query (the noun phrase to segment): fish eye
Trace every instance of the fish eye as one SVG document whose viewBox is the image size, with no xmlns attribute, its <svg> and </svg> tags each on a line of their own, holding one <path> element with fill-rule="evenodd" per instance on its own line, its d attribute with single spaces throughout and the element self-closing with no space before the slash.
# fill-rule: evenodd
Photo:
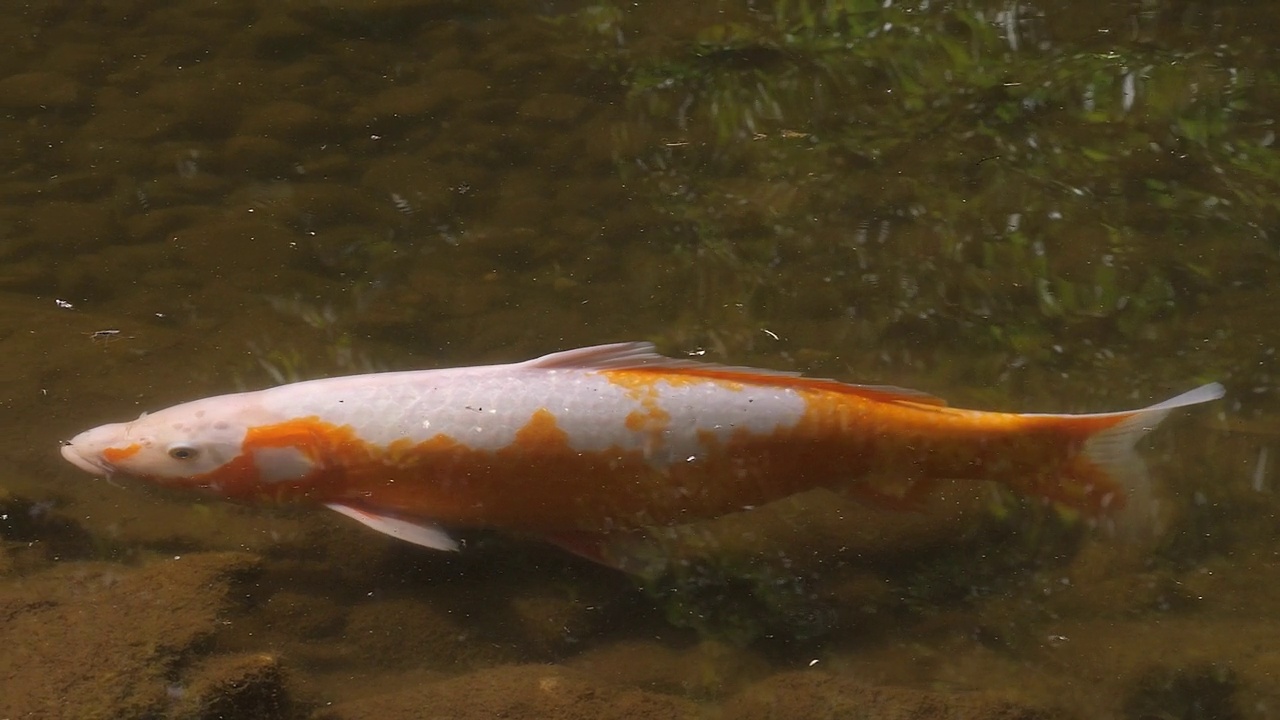
<svg viewBox="0 0 1280 720">
<path fill-rule="evenodd" d="M 198 453 L 197 449 L 189 445 L 181 444 L 175 444 L 168 447 L 168 455 L 172 458 L 178 460 L 189 460 L 195 458 Z"/>
</svg>

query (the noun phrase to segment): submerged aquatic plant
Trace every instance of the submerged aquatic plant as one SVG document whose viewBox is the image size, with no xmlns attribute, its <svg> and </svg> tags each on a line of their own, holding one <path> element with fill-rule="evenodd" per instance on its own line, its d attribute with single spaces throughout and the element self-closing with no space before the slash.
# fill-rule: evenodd
<svg viewBox="0 0 1280 720">
<path fill-rule="evenodd" d="M 777 557 L 748 563 L 728 562 L 712 556 L 697 562 L 687 562 L 669 566 L 667 573 L 642 583 L 643 590 L 662 607 L 669 622 L 676 626 L 693 629 L 702 636 L 744 645 L 764 637 L 777 635 L 787 639 L 808 639 L 822 636 L 830 630 L 836 617 L 834 609 L 814 590 L 812 578 L 799 575 L 791 569 L 784 554 Z"/>
<path fill-rule="evenodd" d="M 590 12 L 597 64 L 626 72 L 627 134 L 645 128 L 651 143 L 622 143 L 616 164 L 629 189 L 666 220 L 663 233 L 648 233 L 645 243 L 667 248 L 664 286 L 676 289 L 681 342 L 749 352 L 765 328 L 803 327 L 823 338 L 876 349 L 866 358 L 928 374 L 931 365 L 918 348 L 947 346 L 955 377 L 989 373 L 1011 383 L 1046 368 L 1056 374 L 1110 367 L 1133 349 L 1171 340 L 1159 329 L 1191 314 L 1223 280 L 1269 249 L 1267 232 L 1280 218 L 1280 167 L 1271 146 L 1276 138 L 1261 107 L 1275 72 L 1250 69 L 1260 48 L 1246 40 L 1228 47 L 1103 41 L 1057 42 L 1044 9 L 995 3 L 923 3 L 779 0 L 719 14 L 694 12 L 678 38 L 646 43 L 622 6 L 598 5 Z M 1145 16 L 1135 20 L 1144 28 L 1164 20 Z M 1172 372 L 1159 366 L 1141 369 L 1150 376 Z"/>
</svg>

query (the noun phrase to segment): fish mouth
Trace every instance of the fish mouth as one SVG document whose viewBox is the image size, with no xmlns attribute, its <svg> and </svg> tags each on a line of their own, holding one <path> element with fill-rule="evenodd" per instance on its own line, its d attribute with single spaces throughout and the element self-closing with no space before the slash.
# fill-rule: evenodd
<svg viewBox="0 0 1280 720">
<path fill-rule="evenodd" d="M 112 469 L 101 461 L 92 459 L 80 453 L 72 443 L 65 441 L 60 450 L 62 456 L 69 462 L 81 469 L 91 474 L 105 476 L 109 477 L 112 473 Z"/>
</svg>

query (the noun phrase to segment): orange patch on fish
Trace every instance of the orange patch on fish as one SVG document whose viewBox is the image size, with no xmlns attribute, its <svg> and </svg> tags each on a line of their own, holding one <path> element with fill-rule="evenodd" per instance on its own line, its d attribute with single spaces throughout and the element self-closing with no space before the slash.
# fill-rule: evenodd
<svg viewBox="0 0 1280 720">
<path fill-rule="evenodd" d="M 655 401 L 662 386 L 677 388 L 712 383 L 725 390 L 740 391 L 745 387 L 747 378 L 739 378 L 734 373 L 703 371 L 624 369 L 626 370 L 603 370 L 598 373 L 611 383 L 624 389 L 629 397 L 645 405 Z"/>
<path fill-rule="evenodd" d="M 663 432 L 669 427 L 671 416 L 658 403 L 660 389 L 659 382 L 673 388 L 705 381 L 684 376 L 674 375 L 668 376 L 651 372 L 619 370 L 601 372 L 610 382 L 623 388 L 628 396 L 642 405 L 643 411 L 631 411 L 624 419 L 624 427 L 634 432 L 648 432 L 652 449 L 660 447 L 663 441 Z M 723 388 L 735 391 L 743 389 L 741 383 L 722 383 Z"/>
<path fill-rule="evenodd" d="M 517 446 L 537 447 L 539 446 L 568 445 L 568 436 L 558 425 L 554 415 L 545 408 L 541 408 L 534 412 L 527 424 L 517 431 L 513 444 Z"/>
<path fill-rule="evenodd" d="M 105 448 L 102 452 L 103 459 L 110 463 L 117 463 L 135 455 L 142 449 L 142 444 L 134 443 L 121 448 Z"/>
<path fill-rule="evenodd" d="M 315 416 L 294 419 L 283 423 L 266 426 L 250 427 L 242 444 L 245 450 L 251 450 L 269 448 L 294 447 L 305 448 L 311 446 L 318 432 L 329 425 Z"/>
<path fill-rule="evenodd" d="M 1118 488 L 1102 486 L 1062 495 L 1062 473 L 1087 476 L 1090 469 L 1077 456 L 1087 435 L 1125 419 L 1119 416 L 1069 424 L 1052 417 L 1002 416 L 995 422 L 1013 433 L 992 426 L 992 416 L 910 403 L 868 410 L 868 401 L 855 395 L 803 390 L 806 409 L 798 423 L 765 433 L 738 429 L 726 436 L 698 430 L 699 451 L 667 465 L 654 463 L 644 450 L 617 446 L 590 452 L 575 450 L 552 410 L 536 409 L 507 446 L 492 450 L 472 448 L 444 432 L 419 442 L 406 438 L 384 445 L 368 443 L 352 428 L 309 418 L 249 429 L 242 457 L 198 480 L 233 497 L 305 497 L 323 503 L 335 502 L 448 525 L 500 527 L 549 536 L 566 532 L 599 532 L 684 523 L 718 516 L 819 487 L 845 488 L 874 498 L 879 492 L 872 471 L 903 480 L 990 478 L 1092 511 L 1099 509 Z M 293 446 L 319 462 L 309 476 L 265 487 L 254 482 L 253 449 Z M 956 423 L 956 416 L 972 415 L 972 423 Z"/>
</svg>

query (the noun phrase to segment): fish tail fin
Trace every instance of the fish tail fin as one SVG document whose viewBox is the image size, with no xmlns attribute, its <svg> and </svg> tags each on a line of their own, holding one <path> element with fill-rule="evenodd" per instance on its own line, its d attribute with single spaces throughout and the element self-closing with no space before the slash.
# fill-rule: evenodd
<svg viewBox="0 0 1280 720">
<path fill-rule="evenodd" d="M 1118 534 L 1139 535 L 1158 532 L 1160 524 L 1160 513 L 1145 462 L 1136 451 L 1137 442 L 1156 427 L 1175 409 L 1212 401 L 1222 397 L 1225 391 L 1219 383 L 1211 383 L 1143 409 L 1125 412 L 1059 416 L 1079 425 L 1087 434 L 1081 452 L 1068 461 L 1054 491 L 1043 494 L 1110 525 Z M 1107 422 L 1100 429 L 1098 422 Z"/>
</svg>

